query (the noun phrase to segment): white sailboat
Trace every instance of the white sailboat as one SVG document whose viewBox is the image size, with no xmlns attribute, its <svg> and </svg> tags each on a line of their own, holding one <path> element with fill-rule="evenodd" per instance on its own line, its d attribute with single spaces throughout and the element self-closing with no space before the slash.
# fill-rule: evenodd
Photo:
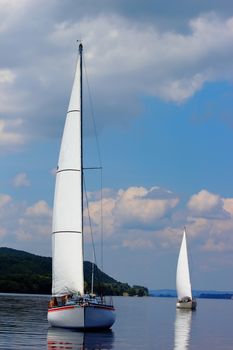
<svg viewBox="0 0 233 350">
<path fill-rule="evenodd" d="M 50 325 L 54 327 L 88 329 L 110 328 L 115 321 L 115 310 L 112 303 L 106 304 L 103 298 L 98 298 L 92 295 L 84 294 L 83 240 L 83 153 L 82 130 L 82 57 L 83 47 L 80 43 L 77 66 L 61 144 L 59 159 L 57 170 L 54 200 L 52 238 L 52 298 L 49 304 L 48 313 L 48 321 Z"/>
<path fill-rule="evenodd" d="M 190 309 L 195 309 L 197 304 L 195 299 L 192 298 L 192 293 L 191 286 L 189 269 L 188 256 L 187 250 L 186 235 L 186 230 L 184 229 L 183 237 L 180 249 L 178 260 L 176 278 L 176 283 L 177 295 L 178 299 L 176 304 L 177 308 Z"/>
</svg>

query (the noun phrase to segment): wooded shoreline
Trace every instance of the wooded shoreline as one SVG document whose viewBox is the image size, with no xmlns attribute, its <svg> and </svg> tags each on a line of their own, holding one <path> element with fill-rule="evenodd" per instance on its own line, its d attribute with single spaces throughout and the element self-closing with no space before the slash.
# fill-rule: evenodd
<svg viewBox="0 0 233 350">
<path fill-rule="evenodd" d="M 51 257 L 44 257 L 36 255 L 23 251 L 2 247 L 0 250 L 0 293 L 19 293 L 42 294 L 51 294 L 52 268 L 52 261 Z M 131 286 L 127 283 L 123 283 L 116 280 L 103 272 L 95 265 L 94 268 L 94 292 L 100 295 L 114 295 L 119 296 L 123 295 L 136 296 L 148 296 L 148 290 L 146 287 L 137 285 Z M 90 292 L 91 288 L 91 277 L 92 263 L 88 261 L 84 261 L 85 292 Z"/>
</svg>

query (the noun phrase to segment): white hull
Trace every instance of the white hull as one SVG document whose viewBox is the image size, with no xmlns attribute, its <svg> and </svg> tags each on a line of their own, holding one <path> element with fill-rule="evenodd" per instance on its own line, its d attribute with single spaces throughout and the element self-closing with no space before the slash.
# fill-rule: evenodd
<svg viewBox="0 0 233 350">
<path fill-rule="evenodd" d="M 89 305 L 81 306 L 77 304 L 73 305 L 53 308 L 48 310 L 48 321 L 51 327 L 57 327 L 66 328 L 89 329 L 106 329 L 111 327 L 115 321 L 115 311 L 113 307 L 101 305 Z"/>
<path fill-rule="evenodd" d="M 177 308 L 182 309 L 186 309 L 195 310 L 197 305 L 197 304 L 196 300 L 192 300 L 190 301 L 185 302 L 183 301 L 184 302 L 177 301 L 176 306 Z"/>
</svg>

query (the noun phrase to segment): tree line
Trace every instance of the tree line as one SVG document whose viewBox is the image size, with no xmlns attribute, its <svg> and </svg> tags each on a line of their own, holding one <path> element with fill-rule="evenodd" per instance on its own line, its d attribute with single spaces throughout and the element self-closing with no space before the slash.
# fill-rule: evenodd
<svg viewBox="0 0 233 350">
<path fill-rule="evenodd" d="M 9 248 L 0 248 L 0 292 L 9 293 L 19 293 L 42 294 L 51 294 L 52 274 L 52 259 L 49 257 L 43 257 L 22 251 Z M 99 295 L 111 295 L 148 296 L 148 291 L 147 287 L 135 285 L 131 287 L 128 283 L 123 283 L 116 280 L 103 272 L 94 264 L 94 292 Z M 90 293 L 91 291 L 91 285 L 92 263 L 85 260 L 84 265 L 84 273 L 85 285 L 84 283 L 85 292 Z"/>
</svg>

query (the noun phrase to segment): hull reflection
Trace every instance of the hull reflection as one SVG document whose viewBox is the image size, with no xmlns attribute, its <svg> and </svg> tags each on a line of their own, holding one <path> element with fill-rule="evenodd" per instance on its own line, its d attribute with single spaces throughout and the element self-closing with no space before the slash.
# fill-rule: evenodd
<svg viewBox="0 0 233 350">
<path fill-rule="evenodd" d="M 70 329 L 56 328 L 49 328 L 47 335 L 47 350 L 52 350 L 69 349 L 76 350 L 107 349 L 113 349 L 114 337 L 114 333 L 110 330 L 95 332 L 84 332 Z"/>
<path fill-rule="evenodd" d="M 190 337 L 190 333 L 192 318 L 192 314 L 191 310 L 179 309 L 176 310 L 175 329 L 174 346 L 174 350 L 187 350 L 189 349 Z"/>
</svg>

